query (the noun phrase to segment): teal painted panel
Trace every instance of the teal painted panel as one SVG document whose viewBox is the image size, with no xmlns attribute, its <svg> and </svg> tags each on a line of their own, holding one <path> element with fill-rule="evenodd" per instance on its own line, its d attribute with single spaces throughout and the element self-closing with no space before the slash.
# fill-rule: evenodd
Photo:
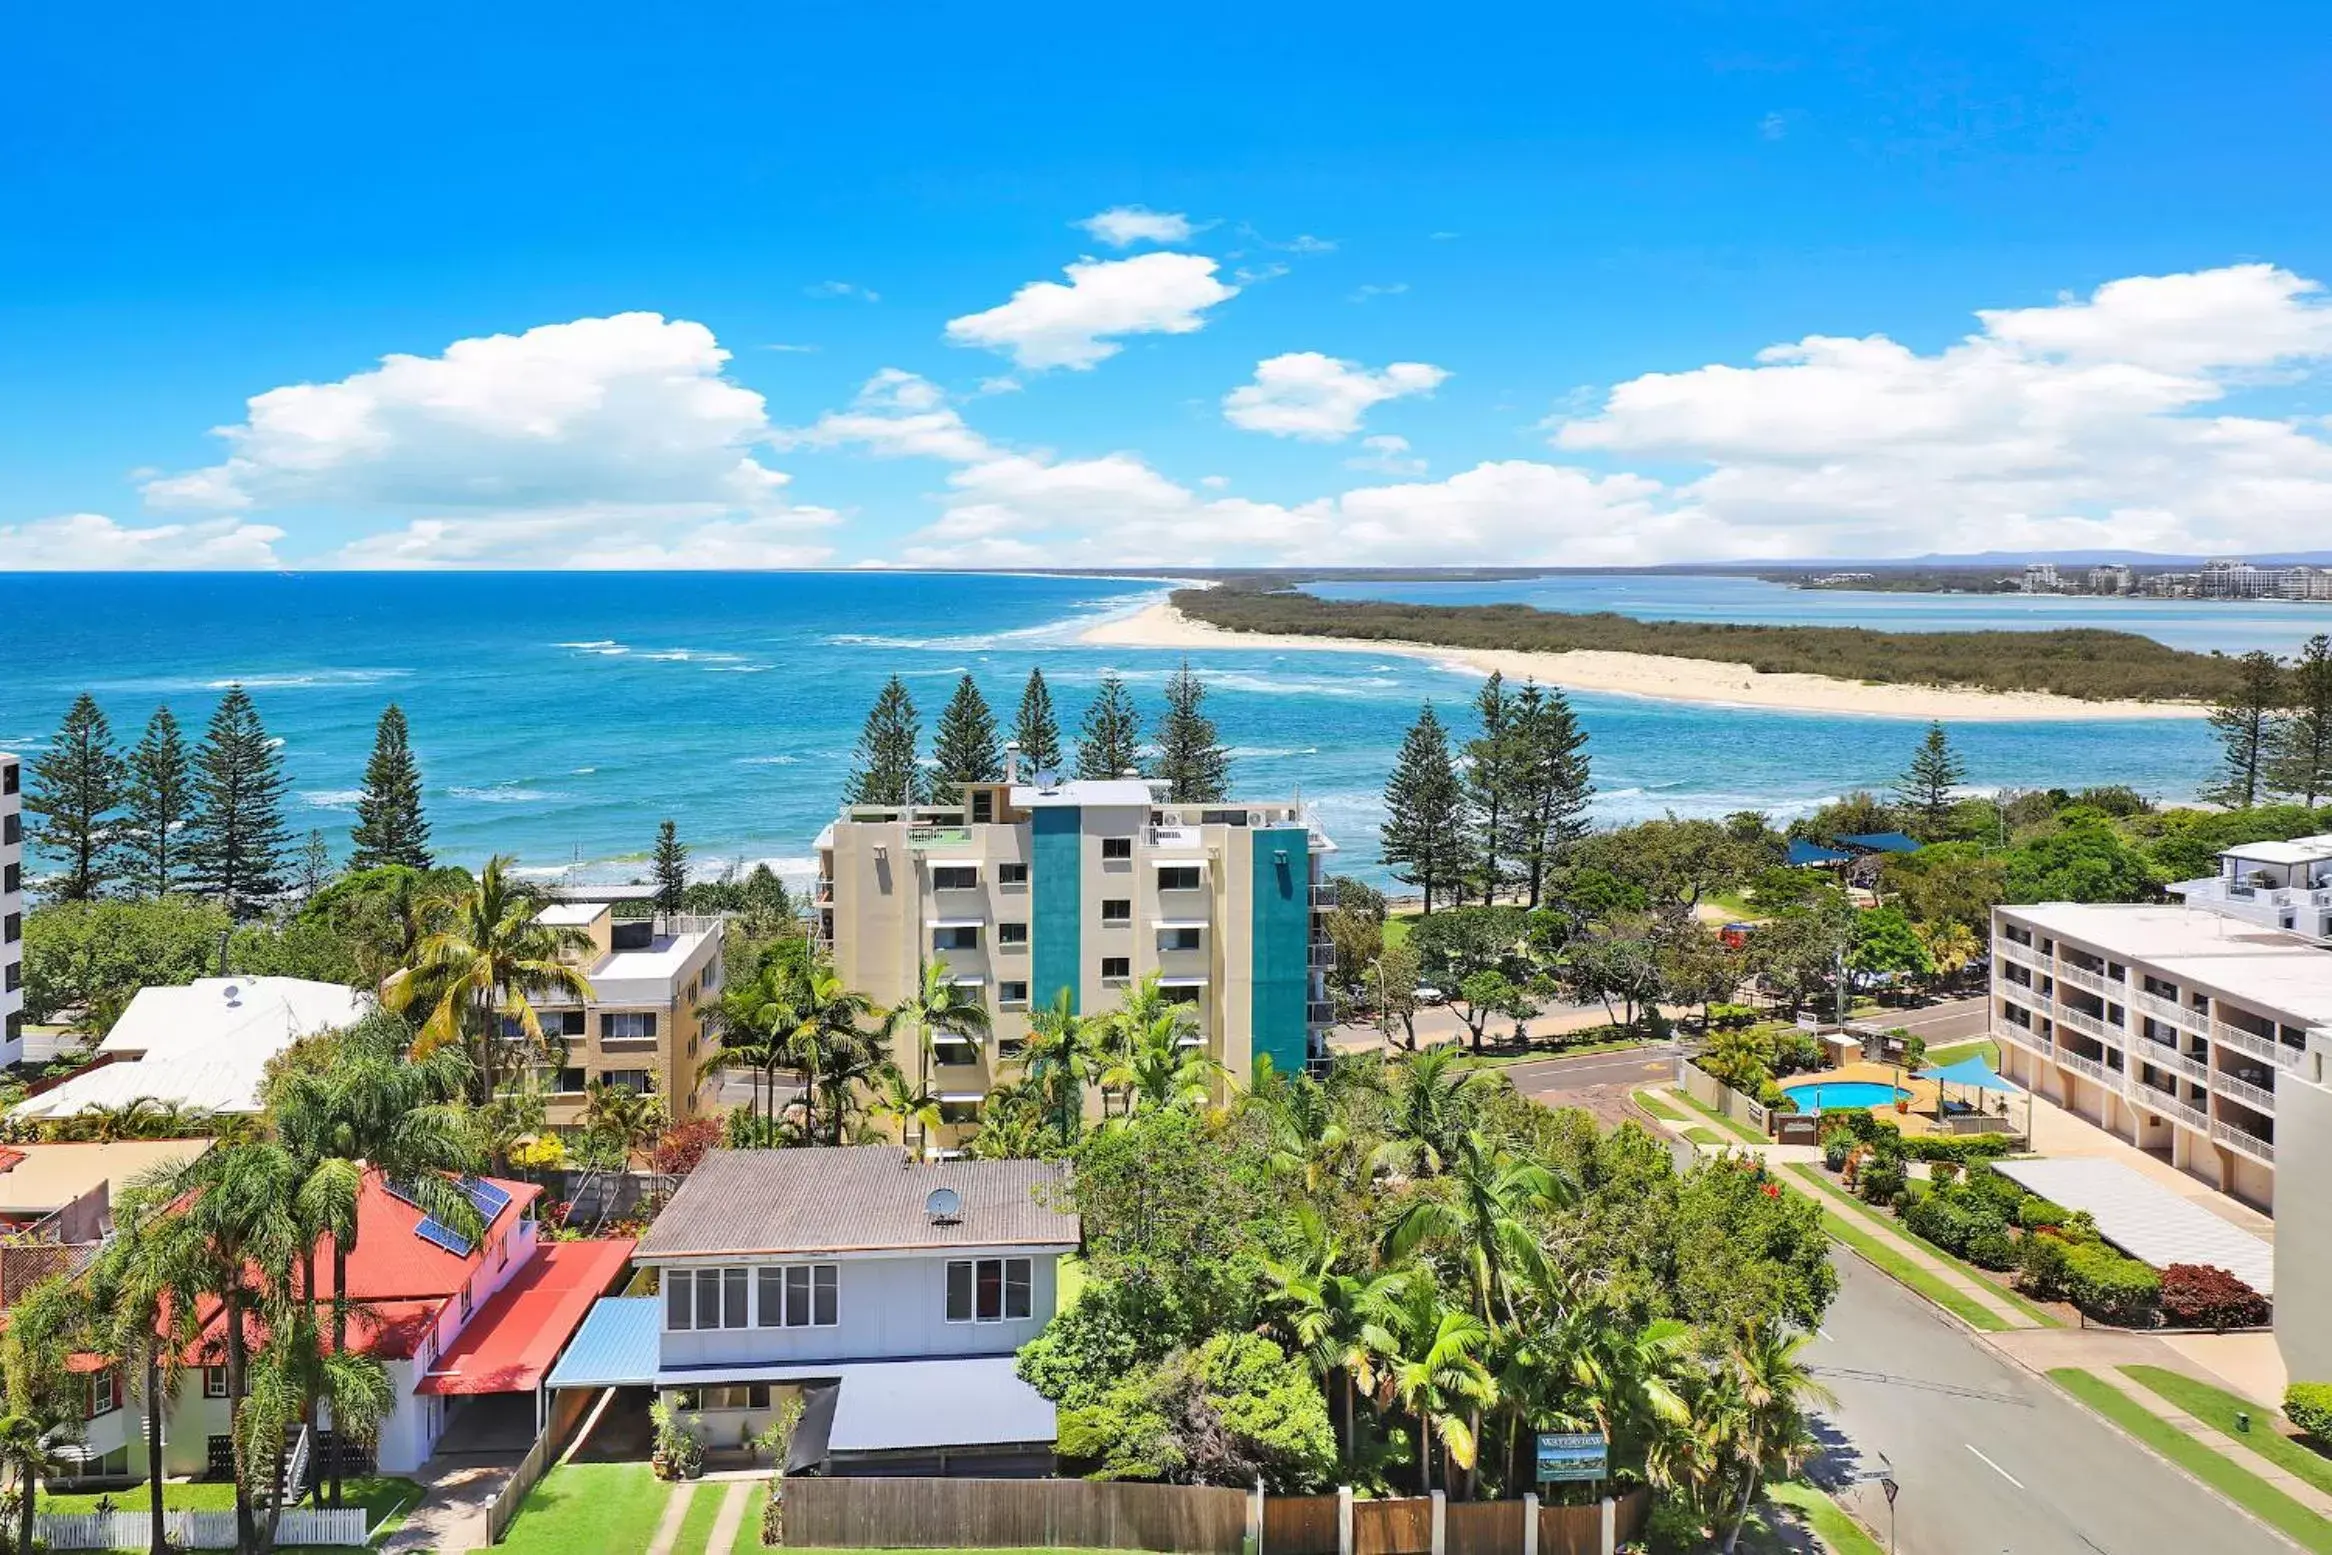
<svg viewBox="0 0 2332 1555">
<path fill-rule="evenodd" d="M 1031 865 L 1030 1000 L 1032 1013 L 1052 1006 L 1062 988 L 1070 989 L 1073 1009 L 1081 982 L 1081 811 L 1073 807 L 1048 807 L 1032 811 Z"/>
<path fill-rule="evenodd" d="M 1308 1057 L 1308 945 L 1310 934 L 1308 832 L 1299 826 L 1252 829 L 1251 1015 L 1253 1056 L 1268 1054 L 1275 1068 L 1286 1074 L 1300 1071 Z"/>
</svg>

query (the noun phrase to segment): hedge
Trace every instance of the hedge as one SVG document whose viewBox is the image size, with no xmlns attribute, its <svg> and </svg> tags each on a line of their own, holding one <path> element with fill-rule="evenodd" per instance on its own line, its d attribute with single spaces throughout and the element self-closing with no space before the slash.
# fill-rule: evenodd
<svg viewBox="0 0 2332 1555">
<path fill-rule="evenodd" d="M 2322 1442 L 2332 1442 L 2332 1383 L 2314 1382 L 2296 1382 L 2288 1385 L 2284 1396 L 2283 1412 L 2294 1427 Z"/>
<path fill-rule="evenodd" d="M 2067 1296 L 2089 1316 L 2125 1327 L 2148 1327 L 2154 1321 L 2161 1297 L 2161 1277 L 2146 1264 L 2118 1253 L 2100 1242 L 2069 1245 L 2066 1262 L 2065 1281 Z"/>
<path fill-rule="evenodd" d="M 2220 1333 L 2232 1327 L 2256 1327 L 2267 1323 L 2270 1316 L 2269 1300 L 2230 1271 L 2214 1266 L 2180 1263 L 2167 1266 L 2161 1273 L 2161 1305 L 2165 1318 L 2175 1326 L 2206 1327 Z"/>
</svg>

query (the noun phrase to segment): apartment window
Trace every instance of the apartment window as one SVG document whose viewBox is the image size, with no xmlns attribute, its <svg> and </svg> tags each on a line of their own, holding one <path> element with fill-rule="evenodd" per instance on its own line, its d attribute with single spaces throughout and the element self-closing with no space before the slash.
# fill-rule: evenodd
<svg viewBox="0 0 2332 1555">
<path fill-rule="evenodd" d="M 91 1374 L 87 1380 L 87 1410 L 85 1418 L 95 1419 L 118 1410 L 121 1406 L 120 1380 L 117 1373 L 106 1370 Z"/>
<path fill-rule="evenodd" d="M 931 871 L 932 885 L 935 890 L 966 890 L 978 888 L 978 867 L 967 865 L 933 866 Z"/>
<path fill-rule="evenodd" d="M 978 1044 L 970 1037 L 960 1032 L 940 1031 L 933 1034 L 933 1050 L 936 1063 L 942 1067 L 961 1067 L 976 1064 L 979 1054 Z"/>
<path fill-rule="evenodd" d="M 1132 904 L 1130 899 L 1104 899 L 1101 903 L 1101 920 L 1106 925 L 1124 926 L 1132 921 Z"/>
<path fill-rule="evenodd" d="M 764 1266 L 757 1270 L 758 1294 L 758 1327 L 830 1327 L 838 1325 L 838 1264 Z"/>
<path fill-rule="evenodd" d="M 1197 890 L 1200 885 L 1201 869 L 1196 865 L 1177 865 L 1159 867 L 1157 888 L 1161 891 Z"/>
<path fill-rule="evenodd" d="M 538 1021 L 545 1037 L 578 1038 L 586 1035 L 586 1012 L 577 1008 L 538 1011 Z"/>
<path fill-rule="evenodd" d="M 979 946 L 979 928 L 973 925 L 938 926 L 933 932 L 933 947 L 938 950 L 976 950 Z"/>
<path fill-rule="evenodd" d="M 1101 856 L 1105 861 L 1122 860 L 1130 860 L 1132 856 L 1132 837 L 1106 837 L 1101 840 Z"/>
<path fill-rule="evenodd" d="M 21 966 L 19 962 L 11 961 L 6 965 L 4 984 L 4 991 L 16 991 L 21 985 Z"/>
<path fill-rule="evenodd" d="M 946 1268 L 944 1320 L 951 1323 L 987 1323 L 1028 1319 L 1032 1313 L 1032 1261 L 1023 1257 L 950 1261 Z"/>
<path fill-rule="evenodd" d="M 602 1041 L 654 1041 L 657 1035 L 657 1014 L 651 1011 L 611 1011 L 600 1015 L 600 1037 Z"/>
<path fill-rule="evenodd" d="M 472 1282 L 466 1279 L 459 1291 L 460 1309 L 461 1316 L 465 1321 L 472 1315 L 474 1302 Z"/>
<path fill-rule="evenodd" d="M 1018 980 L 1005 980 L 998 983 L 998 1003 L 1003 1006 L 1025 1006 L 1028 1002 L 1028 982 Z"/>
<path fill-rule="evenodd" d="M 1006 862 L 996 865 L 996 880 L 999 885 L 1027 885 L 1029 876 L 1027 863 Z"/>
<path fill-rule="evenodd" d="M 21 819 L 19 814 L 12 812 L 0 818 L 0 845 L 13 845 L 21 842 Z"/>
<path fill-rule="evenodd" d="M 9 763 L 0 772 L 0 793 L 15 794 L 19 792 L 20 780 L 20 770 L 17 763 Z"/>
<path fill-rule="evenodd" d="M 636 1095 L 643 1094 L 651 1089 L 651 1077 L 649 1071 L 642 1069 L 603 1070 L 601 1077 L 604 1083 L 612 1087 Z"/>
<path fill-rule="evenodd" d="M 1029 941 L 1029 925 L 1024 922 L 1000 922 L 997 926 L 997 942 L 1000 947 L 1025 947 Z"/>
<path fill-rule="evenodd" d="M 228 1372 L 225 1366 L 205 1366 L 202 1370 L 202 1396 L 206 1399 L 224 1400 L 228 1397 Z"/>
<path fill-rule="evenodd" d="M 1129 957 L 1117 956 L 1101 958 L 1101 976 L 1104 981 L 1129 981 L 1131 976 Z"/>
<path fill-rule="evenodd" d="M 0 923 L 0 942 L 15 943 L 21 938 L 22 926 L 21 913 L 8 913 Z"/>
<path fill-rule="evenodd" d="M 664 1273 L 667 1329 L 674 1331 L 740 1329 L 750 1326 L 751 1272 L 746 1267 L 702 1269 L 667 1269 Z"/>
<path fill-rule="evenodd" d="M 558 1070 L 554 1090 L 561 1094 L 580 1094 L 587 1090 L 586 1070 L 581 1067 L 567 1067 Z"/>
<path fill-rule="evenodd" d="M 1201 929 L 1194 927 L 1179 927 L 1160 931 L 1160 948 L 1164 951 L 1196 951 L 1201 949 Z"/>
<path fill-rule="evenodd" d="M 991 824 L 994 818 L 994 791 L 986 789 L 972 791 L 971 798 L 971 818 L 974 825 Z"/>
<path fill-rule="evenodd" d="M 4 890 L 6 894 L 15 894 L 21 890 L 22 877 L 21 864 L 11 861 L 5 867 L 4 874 L 0 874 L 0 890 Z"/>
</svg>

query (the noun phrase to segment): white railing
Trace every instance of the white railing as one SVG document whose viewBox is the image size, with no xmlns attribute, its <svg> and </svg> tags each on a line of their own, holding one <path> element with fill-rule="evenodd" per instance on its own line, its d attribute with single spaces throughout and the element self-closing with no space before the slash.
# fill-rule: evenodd
<svg viewBox="0 0 2332 1555">
<path fill-rule="evenodd" d="M 2122 985 L 2111 981 L 2102 974 L 2084 969 L 2060 958 L 2054 968 L 2055 975 L 2061 983 L 2068 983 L 2102 995 L 2110 992 L 2119 995 L 2125 991 Z"/>
<path fill-rule="evenodd" d="M 2035 970 L 2046 971 L 2050 969 L 2049 959 L 2031 947 L 2019 944 L 2003 936 L 1995 941 L 1995 953 L 2001 957 Z"/>
<path fill-rule="evenodd" d="M 109 1513 L 37 1514 L 38 1535 L 51 1549 L 146 1550 L 152 1537 L 149 1511 L 116 1511 Z M 365 1546 L 369 1531 L 362 1508 L 293 1508 L 280 1514 L 275 1536 L 279 1546 Z M 169 1510 L 164 1513 L 165 1537 L 174 1547 L 197 1549 L 233 1549 L 237 1543 L 234 1512 Z"/>
<path fill-rule="evenodd" d="M 2109 1071 L 2103 1063 L 2066 1050 L 2060 1050 L 2056 1055 L 2057 1062 L 2079 1074 L 2110 1084 L 2118 1085 L 2121 1077 L 2117 1072 Z"/>
<path fill-rule="evenodd" d="M 2123 1034 L 2120 1028 L 2108 1025 L 2105 1021 L 2062 1001 L 2053 1001 L 2052 1015 L 2059 1025 L 2093 1036 L 2102 1040 L 2110 1038 L 2119 1042 Z"/>
<path fill-rule="evenodd" d="M 2211 1137 L 2231 1145 L 2240 1152 L 2272 1165 L 2274 1159 L 2273 1144 L 2226 1122 L 2213 1119 L 2209 1126 Z"/>
<path fill-rule="evenodd" d="M 2261 1112 L 2272 1114 L 2275 1108 L 2275 1093 L 2272 1089 L 2254 1084 L 2223 1072 L 2216 1072 L 2209 1079 L 2214 1090 Z"/>
<path fill-rule="evenodd" d="M 2002 1021 L 1992 1024 L 1992 1035 L 1999 1040 L 2004 1040 L 2024 1049 L 2045 1055 L 2050 1054 L 2054 1046 L 2050 1039 L 2026 1027 L 2012 1022 Z"/>
<path fill-rule="evenodd" d="M 2297 1064 L 2299 1050 L 2286 1050 L 2277 1042 L 2221 1020 L 2213 1019 L 2210 1034 L 2213 1040 L 2252 1056 L 2288 1066 Z"/>
<path fill-rule="evenodd" d="M 2206 1112 L 2155 1089 L 2141 1084 L 2132 1091 L 2132 1099 L 2142 1106 L 2170 1117 L 2198 1131 L 2207 1132 L 2210 1126 L 2210 1120 Z"/>
<path fill-rule="evenodd" d="M 2186 1007 L 2174 999 L 2142 991 L 2133 991 L 2131 1001 L 2138 1010 L 2161 1021 L 2176 1023 L 2180 1028 L 2206 1034 L 2210 1025 L 2207 1013 Z"/>
</svg>

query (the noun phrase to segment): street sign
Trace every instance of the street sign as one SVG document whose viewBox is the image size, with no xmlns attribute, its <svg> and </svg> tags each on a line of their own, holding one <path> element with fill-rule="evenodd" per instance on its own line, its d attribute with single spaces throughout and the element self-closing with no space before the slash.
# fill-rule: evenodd
<svg viewBox="0 0 2332 1555">
<path fill-rule="evenodd" d="M 1536 1440 L 1536 1477 L 1539 1482 L 1578 1482 L 1608 1478 L 1608 1443 L 1601 1432 L 1540 1432 Z"/>
</svg>

